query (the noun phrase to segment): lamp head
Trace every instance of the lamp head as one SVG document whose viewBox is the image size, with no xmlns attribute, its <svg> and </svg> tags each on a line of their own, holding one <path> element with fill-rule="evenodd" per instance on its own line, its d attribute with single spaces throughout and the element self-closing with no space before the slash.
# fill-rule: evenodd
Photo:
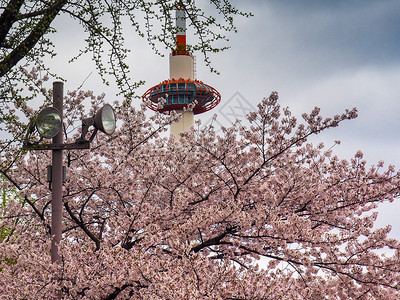
<svg viewBox="0 0 400 300">
<path fill-rule="evenodd" d="M 80 143 L 88 141 L 91 142 L 94 138 L 98 130 L 99 130 L 108 135 L 114 133 L 116 126 L 116 120 L 115 116 L 114 111 L 111 105 L 106 104 L 97 111 L 94 117 L 87 118 L 82 120 L 82 128 L 81 137 L 76 141 Z M 90 138 L 86 141 L 86 135 L 90 126 L 94 126 L 95 128 Z"/>
<path fill-rule="evenodd" d="M 54 137 L 58 134 L 61 129 L 62 125 L 62 120 L 60 112 L 55 108 L 53 107 L 47 107 L 43 109 L 42 109 L 38 115 L 36 119 L 36 126 L 37 130 L 41 137 L 45 138 L 50 139 Z"/>
<path fill-rule="evenodd" d="M 110 135 L 115 132 L 116 124 L 116 120 L 115 116 L 114 111 L 111 105 L 107 104 L 105 104 L 102 108 L 97 111 L 95 116 L 94 117 L 94 127 L 99 130 L 108 135 Z"/>
</svg>

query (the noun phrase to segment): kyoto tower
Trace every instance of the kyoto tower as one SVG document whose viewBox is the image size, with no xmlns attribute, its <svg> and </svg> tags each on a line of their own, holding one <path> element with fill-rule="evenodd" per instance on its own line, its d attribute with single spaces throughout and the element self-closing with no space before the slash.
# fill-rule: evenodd
<svg viewBox="0 0 400 300">
<path fill-rule="evenodd" d="M 180 133 L 190 130 L 194 125 L 194 115 L 206 112 L 214 108 L 221 101 L 221 95 L 212 87 L 200 81 L 195 79 L 195 65 L 194 56 L 187 51 L 186 42 L 186 20 L 184 8 L 178 8 L 176 11 L 176 27 L 178 31 L 176 38 L 176 49 L 171 52 L 169 59 L 169 67 L 170 73 L 169 80 L 166 80 L 155 86 L 147 90 L 142 97 L 143 100 L 150 109 L 162 113 L 174 110 L 183 115 L 180 120 L 172 123 L 170 129 L 171 134 L 178 137 Z M 194 103 L 194 107 L 192 111 L 184 110 L 190 103 Z M 165 99 L 165 102 L 160 109 L 159 104 L 161 98 Z"/>
</svg>

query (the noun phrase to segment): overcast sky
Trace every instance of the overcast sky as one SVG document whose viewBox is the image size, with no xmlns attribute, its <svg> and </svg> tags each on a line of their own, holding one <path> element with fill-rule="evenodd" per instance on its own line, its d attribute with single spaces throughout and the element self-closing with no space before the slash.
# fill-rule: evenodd
<svg viewBox="0 0 400 300">
<path fill-rule="evenodd" d="M 197 60 L 197 78 L 214 87 L 222 94 L 222 103 L 212 111 L 200 116 L 205 124 L 216 112 L 220 123 L 227 125 L 235 116 L 241 118 L 247 108 L 255 107 L 260 100 L 272 91 L 279 91 L 281 106 L 288 106 L 298 116 L 316 106 L 320 107 L 323 116 L 331 116 L 342 112 L 347 108 L 358 107 L 359 117 L 321 135 L 315 141 L 325 141 L 328 146 L 335 140 L 342 140 L 342 145 L 335 147 L 335 153 L 344 158 L 350 158 L 358 149 L 362 150 L 368 162 L 373 165 L 380 159 L 400 167 L 399 149 L 400 105 L 400 0 L 342 0 L 330 1 L 310 0 L 306 1 L 286 0 L 254 1 L 235 1 L 241 10 L 252 11 L 255 16 L 249 19 L 237 19 L 239 33 L 230 35 L 231 49 L 213 56 L 213 65 L 220 71 L 220 75 L 211 74 L 199 56 Z M 127 62 L 132 66 L 132 74 L 135 80 L 146 80 L 147 84 L 139 90 L 139 94 L 169 77 L 168 57 L 162 58 L 154 54 L 144 41 L 135 39 L 135 34 L 132 28 L 132 37 L 127 35 L 127 42 L 132 50 Z M 64 51 L 54 60 L 55 70 L 67 79 L 66 89 L 76 89 L 91 72 L 96 72 L 90 61 L 66 65 L 67 58 L 76 53 L 69 50 L 73 42 L 74 47 L 84 44 L 77 39 L 74 27 L 68 25 L 68 30 L 64 29 L 56 40 L 57 48 Z M 393 224 L 392 236 L 400 240 L 400 226 L 397 215 L 400 210 L 400 204 L 391 204 L 380 210 L 379 225 Z M 105 89 L 94 75 L 90 75 L 83 88 L 100 92 L 106 91 L 111 103 L 114 98 L 112 88 Z M 62 23 L 55 24 L 61 28 Z"/>
</svg>

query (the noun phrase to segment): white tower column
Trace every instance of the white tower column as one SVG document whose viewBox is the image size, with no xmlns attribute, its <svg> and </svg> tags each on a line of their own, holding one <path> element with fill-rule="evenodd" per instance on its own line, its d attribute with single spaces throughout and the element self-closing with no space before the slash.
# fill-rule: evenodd
<svg viewBox="0 0 400 300">
<path fill-rule="evenodd" d="M 177 80 L 181 79 L 186 80 L 194 80 L 194 57 L 186 51 L 186 22 L 185 15 L 184 11 L 177 9 L 176 12 L 176 25 L 179 30 L 176 38 L 177 42 L 177 55 L 170 55 L 170 80 L 174 79 Z M 190 130 L 190 128 L 194 126 L 194 115 L 193 111 L 188 111 L 178 110 L 177 113 L 182 114 L 182 118 L 178 121 L 171 124 L 170 128 L 170 132 L 175 138 L 179 138 L 179 134 Z"/>
</svg>

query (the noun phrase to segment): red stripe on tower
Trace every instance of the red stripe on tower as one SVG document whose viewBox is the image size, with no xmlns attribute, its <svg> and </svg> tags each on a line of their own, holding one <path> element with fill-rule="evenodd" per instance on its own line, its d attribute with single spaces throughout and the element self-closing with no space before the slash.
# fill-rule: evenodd
<svg viewBox="0 0 400 300">
<path fill-rule="evenodd" d="M 177 30 L 176 41 L 176 49 L 175 54 L 180 55 L 189 55 L 186 48 L 186 21 L 185 12 L 183 8 L 181 8 L 176 10 L 176 26 Z"/>
</svg>

